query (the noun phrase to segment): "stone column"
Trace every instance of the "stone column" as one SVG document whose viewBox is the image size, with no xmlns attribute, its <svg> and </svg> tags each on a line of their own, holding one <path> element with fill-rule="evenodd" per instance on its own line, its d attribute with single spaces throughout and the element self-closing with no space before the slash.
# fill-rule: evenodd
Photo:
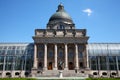
<svg viewBox="0 0 120 80">
<path fill-rule="evenodd" d="M 47 70 L 47 44 L 44 44 L 44 66 L 43 70 Z"/>
<path fill-rule="evenodd" d="M 85 51 L 86 49 L 86 61 L 87 59 L 86 63 L 87 62 L 86 68 L 89 69 L 89 51 L 87 47 L 87 45 Z"/>
<path fill-rule="evenodd" d="M 36 69 L 37 69 L 37 46 L 38 45 L 34 44 L 34 61 L 33 68 Z"/>
<path fill-rule="evenodd" d="M 78 46 L 79 45 L 75 44 L 75 62 L 76 60 L 75 69 L 78 70 L 79 69 L 78 60 Z"/>
<path fill-rule="evenodd" d="M 68 70 L 68 51 L 67 44 L 65 44 L 65 66 L 64 70 Z"/>
<path fill-rule="evenodd" d="M 116 61 L 117 71 L 116 71 L 118 78 L 120 76 L 119 71 L 118 59 L 117 55 L 116 57 Z"/>
<path fill-rule="evenodd" d="M 55 54 L 53 55 L 55 55 L 54 58 L 55 63 L 54 68 L 54 70 L 57 70 L 57 44 L 54 45 Z"/>
<path fill-rule="evenodd" d="M 100 56 L 98 56 L 98 76 L 100 77 L 101 76 L 100 71 Z M 97 67 L 96 66 L 96 68 L 97 68 Z"/>
</svg>

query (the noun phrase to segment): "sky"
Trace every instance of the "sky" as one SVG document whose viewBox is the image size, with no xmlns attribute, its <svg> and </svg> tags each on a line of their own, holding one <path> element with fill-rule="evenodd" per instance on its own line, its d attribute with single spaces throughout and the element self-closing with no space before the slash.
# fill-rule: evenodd
<svg viewBox="0 0 120 80">
<path fill-rule="evenodd" d="M 75 23 L 76 29 L 86 29 L 87 31 L 87 36 L 89 36 L 90 37 L 88 41 L 90 43 L 119 43 L 120 41 L 120 0 L 0 0 L 0 42 L 34 42 L 32 38 L 33 35 L 34 37 L 34 30 L 37 29 L 45 29 L 50 17 L 55 13 L 59 4 L 61 3 L 63 4 L 66 11 L 72 18 L 74 23 Z"/>
</svg>

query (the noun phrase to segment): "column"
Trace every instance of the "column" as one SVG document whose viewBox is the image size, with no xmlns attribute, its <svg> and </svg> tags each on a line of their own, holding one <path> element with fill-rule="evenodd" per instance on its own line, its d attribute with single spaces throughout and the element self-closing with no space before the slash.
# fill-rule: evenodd
<svg viewBox="0 0 120 80">
<path fill-rule="evenodd" d="M 54 45 L 55 54 L 53 55 L 55 55 L 54 58 L 55 63 L 54 68 L 54 70 L 57 70 L 57 44 Z"/>
<path fill-rule="evenodd" d="M 119 68 L 118 61 L 118 57 L 116 55 L 116 62 L 117 70 L 116 68 L 117 72 L 117 76 L 119 76 Z"/>
<path fill-rule="evenodd" d="M 100 77 L 101 76 L 100 71 L 101 70 L 100 65 L 100 56 L 98 56 L 98 76 Z"/>
<path fill-rule="evenodd" d="M 33 68 L 37 69 L 37 46 L 38 45 L 34 44 L 34 61 Z"/>
<path fill-rule="evenodd" d="M 86 46 L 86 56 L 87 62 L 86 60 L 87 63 L 86 68 L 89 69 L 90 68 L 89 63 L 89 59 L 90 61 L 89 56 L 89 50 Z"/>
<path fill-rule="evenodd" d="M 67 44 L 65 44 L 65 66 L 64 70 L 68 70 L 68 53 Z"/>
<path fill-rule="evenodd" d="M 78 62 L 78 46 L 79 45 L 75 44 L 75 62 L 76 60 L 75 68 L 76 70 L 79 69 Z"/>
<path fill-rule="evenodd" d="M 42 69 L 47 70 L 47 44 L 44 44 L 44 68 Z"/>
</svg>

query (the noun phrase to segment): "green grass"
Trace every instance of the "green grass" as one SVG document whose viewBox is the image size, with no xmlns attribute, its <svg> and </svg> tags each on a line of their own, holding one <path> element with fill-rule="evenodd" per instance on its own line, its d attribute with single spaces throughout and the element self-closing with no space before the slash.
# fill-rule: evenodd
<svg viewBox="0 0 120 80">
<path fill-rule="evenodd" d="M 85 80 L 120 80 L 120 78 L 88 78 Z"/>
<path fill-rule="evenodd" d="M 30 78 L 0 78 L 0 80 L 36 80 L 38 79 Z"/>
<path fill-rule="evenodd" d="M 29 78 L 0 78 L 0 80 L 79 80 L 79 79 L 42 79 Z M 87 80 L 120 80 L 120 78 L 88 78 L 86 79 L 84 80 Z M 80 79 L 81 80 L 85 79 Z"/>
</svg>

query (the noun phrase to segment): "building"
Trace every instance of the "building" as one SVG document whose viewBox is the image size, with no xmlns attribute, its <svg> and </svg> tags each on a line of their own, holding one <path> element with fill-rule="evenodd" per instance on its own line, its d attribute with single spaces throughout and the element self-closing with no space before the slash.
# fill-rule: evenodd
<svg viewBox="0 0 120 80">
<path fill-rule="evenodd" d="M 34 43 L 0 43 L 0 76 L 3 77 L 25 77 L 29 76 L 36 77 L 44 77 L 48 76 L 55 77 L 59 75 L 59 71 L 62 71 L 63 75 L 63 76 L 68 77 L 72 76 L 77 77 L 86 77 L 89 75 L 91 75 L 95 77 L 103 77 L 120 76 L 120 70 L 119 72 L 120 66 L 120 43 L 88 43 L 89 36 L 86 35 L 86 29 L 76 29 L 74 23 L 72 19 L 64 9 L 64 7 L 61 3 L 58 7 L 57 11 L 51 16 L 46 27 L 46 29 L 36 29 L 35 31 L 35 35 L 32 37 L 34 41 Z"/>
</svg>

